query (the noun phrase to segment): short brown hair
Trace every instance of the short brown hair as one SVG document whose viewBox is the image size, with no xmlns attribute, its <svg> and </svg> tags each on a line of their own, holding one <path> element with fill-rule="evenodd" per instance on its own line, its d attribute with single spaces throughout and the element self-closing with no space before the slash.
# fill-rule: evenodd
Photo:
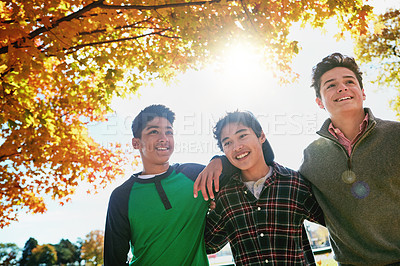
<svg viewBox="0 0 400 266">
<path fill-rule="evenodd" d="M 339 67 L 343 67 L 347 68 L 352 71 L 355 75 L 360 85 L 361 89 L 363 89 L 362 78 L 362 73 L 359 67 L 353 58 L 348 56 L 343 55 L 340 53 L 334 53 L 322 59 L 323 60 L 313 67 L 312 72 L 312 83 L 311 88 L 312 86 L 315 90 L 317 98 L 321 98 L 320 90 L 321 80 L 322 75 L 328 71 L 334 68 Z"/>
</svg>

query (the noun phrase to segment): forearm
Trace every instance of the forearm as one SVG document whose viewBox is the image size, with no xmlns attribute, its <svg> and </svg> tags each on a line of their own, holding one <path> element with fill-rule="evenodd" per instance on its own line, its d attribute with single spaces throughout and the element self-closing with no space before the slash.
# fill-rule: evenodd
<svg viewBox="0 0 400 266">
<path fill-rule="evenodd" d="M 228 242 L 227 234 L 224 228 L 224 223 L 223 216 L 218 213 L 217 206 L 214 210 L 210 211 L 208 215 L 207 214 L 207 219 L 205 229 L 204 236 L 206 247 L 207 254 L 212 254 L 217 252 L 223 248 Z M 218 207 L 220 210 L 220 205 Z"/>
<path fill-rule="evenodd" d="M 227 240 L 226 234 L 216 233 L 210 233 L 206 235 L 205 234 L 205 238 L 206 250 L 207 254 L 213 254 L 219 251 L 228 243 L 228 238 Z"/>
<path fill-rule="evenodd" d="M 311 221 L 319 224 L 325 226 L 325 221 L 323 212 L 314 195 L 313 195 L 311 191 L 308 197 L 304 203 L 304 207 L 306 211 L 307 216 L 309 217 L 306 219 Z"/>
</svg>

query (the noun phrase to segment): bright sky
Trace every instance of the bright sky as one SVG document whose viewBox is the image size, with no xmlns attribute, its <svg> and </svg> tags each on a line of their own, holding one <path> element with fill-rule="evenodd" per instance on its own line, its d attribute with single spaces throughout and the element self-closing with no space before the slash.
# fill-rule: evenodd
<svg viewBox="0 0 400 266">
<path fill-rule="evenodd" d="M 130 143 L 131 139 L 130 125 L 135 115 L 148 105 L 158 103 L 167 105 L 176 113 L 175 132 L 175 152 L 170 162 L 194 162 L 206 164 L 213 155 L 220 152 L 216 146 L 212 134 L 212 128 L 217 120 L 228 111 L 241 110 L 248 110 L 257 116 L 274 150 L 276 162 L 297 170 L 301 163 L 303 150 L 316 136 L 315 132 L 327 117 L 327 113 L 316 106 L 314 92 L 310 85 L 311 68 L 329 53 L 338 52 L 353 56 L 352 42 L 349 37 L 344 41 L 336 42 L 332 37 L 331 31 L 337 32 L 334 24 L 327 26 L 327 33 L 323 34 L 318 30 L 304 29 L 293 31 L 293 38 L 299 41 L 302 48 L 293 65 L 294 70 L 301 75 L 299 82 L 284 87 L 277 84 L 259 63 L 259 56 L 248 51 L 247 47 L 234 47 L 230 56 L 225 58 L 226 64 L 223 71 L 215 71 L 210 68 L 198 72 L 192 71 L 178 77 L 178 81 L 168 86 L 160 82 L 153 87 L 141 88 L 138 94 L 127 100 L 116 99 L 113 105 L 116 115 L 111 115 L 108 122 L 90 126 L 90 134 L 99 142 L 104 145 L 117 142 Z M 129 169 L 126 176 L 118 178 L 105 190 L 96 195 L 85 195 L 86 187 L 81 187 L 70 203 L 63 207 L 51 202 L 45 215 L 31 215 L 21 214 L 18 222 L 0 231 L 0 243 L 11 242 L 22 248 L 29 238 L 33 237 L 41 244 L 57 244 L 63 238 L 75 242 L 91 231 L 97 229 L 104 230 L 106 211 L 110 194 L 114 188 L 122 183 L 134 172 L 141 169 Z M 364 86 L 367 97 L 364 105 L 371 108 L 375 116 L 385 119 L 396 120 L 395 114 L 389 107 L 389 100 L 394 98 L 395 91 L 385 88 L 379 88 L 368 82 L 368 77 L 364 77 Z M 383 12 L 386 7 L 400 7 L 398 0 L 375 0 L 367 2 L 377 7 L 377 12 Z"/>
</svg>

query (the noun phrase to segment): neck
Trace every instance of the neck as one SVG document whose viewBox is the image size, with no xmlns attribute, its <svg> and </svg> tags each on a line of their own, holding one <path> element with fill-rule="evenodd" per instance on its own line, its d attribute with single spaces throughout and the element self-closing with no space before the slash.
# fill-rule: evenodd
<svg viewBox="0 0 400 266">
<path fill-rule="evenodd" d="M 154 164 L 148 165 L 150 164 L 143 163 L 143 169 L 142 174 L 145 175 L 155 175 L 160 174 L 167 171 L 169 167 L 169 163 L 168 161 L 163 164 Z"/>
<path fill-rule="evenodd" d="M 246 181 L 256 181 L 262 178 L 268 174 L 270 168 L 269 167 L 265 162 L 266 161 L 262 160 L 263 164 L 257 167 L 249 168 L 251 169 L 243 170 L 241 171 L 243 180 Z"/>
<path fill-rule="evenodd" d="M 350 113 L 352 114 L 347 113 L 339 115 L 334 116 L 336 117 L 331 117 L 332 122 L 335 127 L 340 129 L 343 134 L 350 140 L 353 140 L 359 132 L 360 130 L 360 125 L 365 117 L 365 114 L 363 109 L 361 110 L 360 110 L 355 113 Z"/>
</svg>

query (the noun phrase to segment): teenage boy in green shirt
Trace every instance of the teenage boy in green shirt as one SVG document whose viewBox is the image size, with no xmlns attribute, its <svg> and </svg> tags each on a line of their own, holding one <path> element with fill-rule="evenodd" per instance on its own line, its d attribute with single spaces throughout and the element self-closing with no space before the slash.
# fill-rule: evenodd
<svg viewBox="0 0 400 266">
<path fill-rule="evenodd" d="M 134 148 L 139 150 L 143 164 L 143 171 L 133 175 L 124 183 L 114 190 L 110 198 L 106 222 L 104 252 L 104 262 L 106 266 L 133 265 L 179 265 L 209 265 L 204 242 L 204 231 L 206 214 L 208 210 L 209 203 L 200 198 L 194 200 L 192 192 L 193 184 L 199 172 L 203 170 L 204 166 L 197 164 L 169 164 L 169 159 L 174 149 L 174 138 L 172 125 L 176 114 L 163 105 L 152 105 L 144 109 L 137 115 L 132 124 L 133 139 L 132 144 Z M 133 257 L 129 263 L 127 260 L 127 255 L 131 247 Z"/>
</svg>

